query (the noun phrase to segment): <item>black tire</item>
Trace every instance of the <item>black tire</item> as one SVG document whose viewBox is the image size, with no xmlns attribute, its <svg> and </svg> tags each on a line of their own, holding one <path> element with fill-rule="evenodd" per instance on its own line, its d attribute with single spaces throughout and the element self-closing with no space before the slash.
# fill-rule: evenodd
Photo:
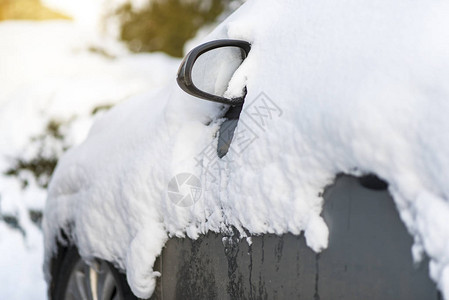
<svg viewBox="0 0 449 300">
<path fill-rule="evenodd" d="M 127 283 L 125 275 L 117 270 L 111 263 L 97 259 L 95 267 L 88 266 L 81 258 L 76 247 L 72 246 L 67 248 L 60 248 L 57 256 L 53 258 L 51 267 L 52 277 L 49 291 L 50 299 L 57 300 L 77 300 L 92 299 L 91 294 L 96 291 L 96 294 L 99 295 L 98 299 L 115 300 L 139 300 L 131 291 Z"/>
</svg>

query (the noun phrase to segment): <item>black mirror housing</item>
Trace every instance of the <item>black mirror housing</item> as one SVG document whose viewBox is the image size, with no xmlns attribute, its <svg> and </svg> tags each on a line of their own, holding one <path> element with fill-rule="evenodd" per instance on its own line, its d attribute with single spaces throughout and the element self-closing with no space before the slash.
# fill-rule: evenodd
<svg viewBox="0 0 449 300">
<path fill-rule="evenodd" d="M 192 69 L 198 57 L 207 52 L 218 48 L 227 47 L 237 47 L 242 50 L 243 60 L 247 57 L 251 48 L 251 44 L 245 41 L 239 40 L 224 39 L 222 40 L 217 40 L 205 43 L 195 48 L 189 52 L 183 60 L 178 71 L 177 78 L 177 82 L 181 89 L 187 93 L 196 97 L 206 100 L 234 106 L 242 105 L 244 101 L 245 95 L 241 97 L 231 99 L 211 94 L 201 90 L 194 85 L 192 75 Z"/>
</svg>

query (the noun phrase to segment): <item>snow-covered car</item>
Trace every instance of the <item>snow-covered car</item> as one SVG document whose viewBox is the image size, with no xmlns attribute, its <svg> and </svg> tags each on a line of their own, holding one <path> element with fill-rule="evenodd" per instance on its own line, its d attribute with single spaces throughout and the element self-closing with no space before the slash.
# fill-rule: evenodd
<svg viewBox="0 0 449 300">
<path fill-rule="evenodd" d="M 114 108 L 95 123 L 84 143 L 70 150 L 59 162 L 50 184 L 43 225 L 46 255 L 45 271 L 51 299 L 132 299 L 136 298 L 177 299 L 449 299 L 449 104 L 449 33 L 447 17 L 449 4 L 444 1 L 344 1 L 286 1 L 250 0 L 214 30 L 201 44 L 187 55 L 178 72 L 179 89 L 175 82 L 157 92 L 135 98 Z"/>
</svg>

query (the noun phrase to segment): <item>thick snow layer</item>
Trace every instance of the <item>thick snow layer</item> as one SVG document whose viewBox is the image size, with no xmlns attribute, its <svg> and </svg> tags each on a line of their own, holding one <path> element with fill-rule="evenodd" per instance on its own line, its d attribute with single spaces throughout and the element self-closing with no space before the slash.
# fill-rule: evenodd
<svg viewBox="0 0 449 300">
<path fill-rule="evenodd" d="M 127 270 L 128 281 L 136 296 L 147 297 L 153 292 L 156 273 L 151 268 L 169 235 L 195 237 L 210 230 L 222 231 L 232 225 L 251 234 L 292 232 L 297 235 L 304 231 L 308 245 L 317 252 L 327 247 L 328 230 L 320 215 L 322 203 L 320 192 L 339 173 L 358 174 L 372 172 L 387 180 L 401 216 L 415 240 L 413 252 L 417 260 L 424 251 L 430 258 L 431 276 L 449 300 L 449 139 L 449 101 L 449 55 L 448 4 L 443 1 L 328 1 L 286 1 L 253 0 L 248 2 L 216 29 L 206 40 L 225 38 L 242 39 L 252 43 L 252 52 L 232 77 L 226 95 L 238 95 L 246 84 L 248 94 L 230 152 L 221 160 L 210 154 L 217 142 L 216 134 L 223 113 L 222 106 L 195 99 L 181 92 L 174 81 L 160 92 L 140 96 L 117 107 L 98 121 L 83 144 L 73 149 L 60 161 L 50 187 L 45 219 L 46 259 L 55 251 L 55 240 L 60 227 L 70 230 L 84 257 L 97 256 L 117 263 Z M 202 198 L 190 207 L 176 206 L 167 195 L 167 183 L 179 173 L 194 173 L 202 182 Z M 264 111 L 267 118 L 260 118 L 256 111 Z"/>
</svg>

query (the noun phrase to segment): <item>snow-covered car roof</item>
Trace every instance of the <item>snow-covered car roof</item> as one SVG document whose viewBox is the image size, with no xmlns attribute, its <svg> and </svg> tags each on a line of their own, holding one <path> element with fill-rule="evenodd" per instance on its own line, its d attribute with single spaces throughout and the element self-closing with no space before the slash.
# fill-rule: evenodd
<svg viewBox="0 0 449 300">
<path fill-rule="evenodd" d="M 208 231 L 224 231 L 232 225 L 243 234 L 284 233 L 305 234 L 308 245 L 317 252 L 327 247 L 328 230 L 320 214 L 323 200 L 320 194 L 338 173 L 354 174 L 375 173 L 387 181 L 403 221 L 414 238 L 413 255 L 418 260 L 425 252 L 430 258 L 430 272 L 445 296 L 449 298 L 449 173 L 449 117 L 449 86 L 449 36 L 447 16 L 449 5 L 443 1 L 347 1 L 343 3 L 323 0 L 309 2 L 250 0 L 207 37 L 205 41 L 227 38 L 251 42 L 251 52 L 232 77 L 226 95 L 237 96 L 246 85 L 247 95 L 231 148 L 223 160 L 216 157 L 217 133 L 224 111 L 223 105 L 196 99 L 180 90 L 174 81 L 159 92 L 140 96 L 114 108 L 94 125 L 86 141 L 66 154 L 59 163 L 50 185 L 44 223 L 47 261 L 56 249 L 55 237 L 59 236 L 61 227 L 69 233 L 85 258 L 99 257 L 116 263 L 127 271 L 128 282 L 136 296 L 149 297 L 153 291 L 157 274 L 151 267 L 169 236 L 187 236 L 193 239 Z M 201 182 L 201 197 L 191 206 L 177 206 L 167 194 L 168 183 L 179 174 L 192 174 Z"/>
</svg>

